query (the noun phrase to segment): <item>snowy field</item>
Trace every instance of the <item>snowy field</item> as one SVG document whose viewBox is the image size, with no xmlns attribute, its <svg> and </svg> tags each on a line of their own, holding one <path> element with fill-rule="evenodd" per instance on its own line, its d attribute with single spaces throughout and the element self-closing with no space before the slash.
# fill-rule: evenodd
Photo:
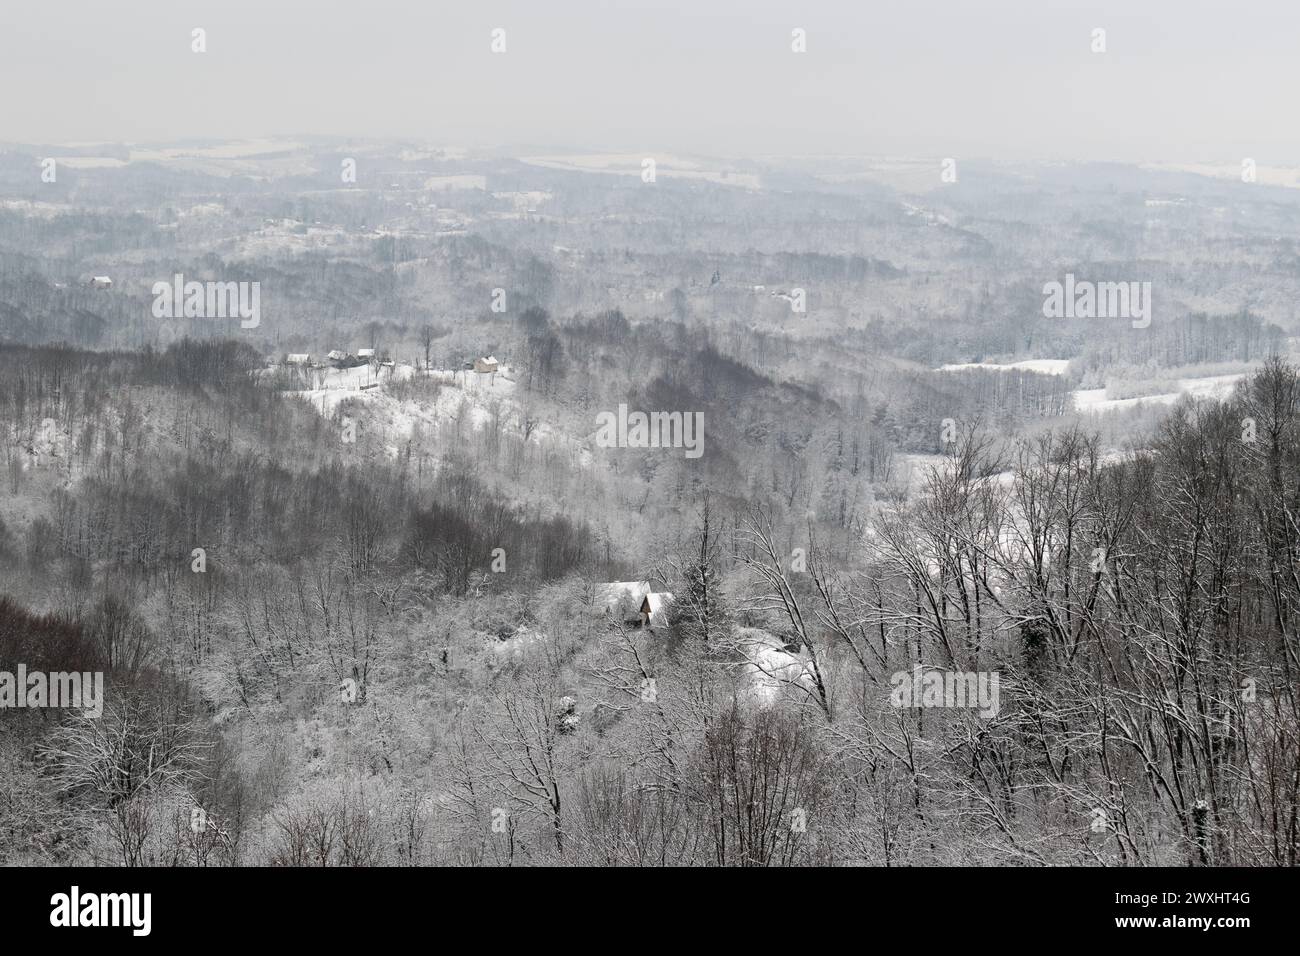
<svg viewBox="0 0 1300 956">
<path fill-rule="evenodd" d="M 389 370 L 380 370 L 378 376 L 367 366 L 345 369 L 318 369 L 308 373 L 313 387 L 287 392 L 310 401 L 314 409 L 325 418 L 332 418 L 344 403 L 360 403 L 366 410 L 368 420 L 383 429 L 388 442 L 388 455 L 398 455 L 399 444 L 419 433 L 434 434 L 444 429 L 460 430 L 463 426 L 477 432 L 495 422 L 513 428 L 520 427 L 523 413 L 516 396 L 514 369 L 506 365 L 495 374 L 482 374 L 466 370 L 441 370 L 419 371 L 410 365 L 400 364 Z M 434 397 L 419 400 L 399 399 L 386 389 L 390 383 L 424 376 L 443 386 Z M 534 443 L 564 438 L 551 423 L 539 422 L 533 428 L 528 439 Z"/>
<path fill-rule="evenodd" d="M 37 201 L 18 199 L 0 200 L 0 210 L 11 210 L 35 217 L 48 218 L 58 215 L 66 214 L 72 207 L 62 204 L 56 204 L 43 201 Z"/>
<path fill-rule="evenodd" d="M 745 660 L 741 671 L 745 689 L 753 702 L 760 704 L 771 704 L 787 689 L 796 691 L 800 687 L 811 692 L 815 686 L 815 680 L 808 661 L 801 654 L 788 651 L 781 640 L 767 631 L 755 628 L 740 627 L 735 630 L 736 644 Z"/>
<path fill-rule="evenodd" d="M 154 148 L 141 146 L 130 149 L 129 163 L 151 163 L 202 174 L 226 178 L 239 175 L 265 178 L 311 174 L 316 170 L 310 159 L 308 147 L 304 143 L 294 140 L 255 139 L 214 145 Z"/>
<path fill-rule="evenodd" d="M 1243 169 L 1241 161 L 1235 160 L 1215 163 L 1144 163 L 1139 168 L 1153 171 L 1189 173 L 1211 178 L 1240 181 Z M 1296 188 L 1300 188 L 1300 169 L 1295 167 L 1258 164 L 1255 169 L 1256 181 L 1260 184 Z"/>
<path fill-rule="evenodd" d="M 1051 375 L 1065 375 L 1071 360 L 1065 359 L 1032 359 L 1011 363 L 979 363 L 949 364 L 939 367 L 938 371 L 957 371 L 969 369 L 1016 370 L 1028 371 Z"/>
<path fill-rule="evenodd" d="M 1228 374 L 1180 379 L 1176 391 L 1132 398 L 1110 399 L 1106 397 L 1107 388 L 1079 389 L 1072 392 L 1075 412 L 1092 415 L 1135 407 L 1144 403 L 1156 405 L 1171 405 L 1184 394 L 1199 398 L 1222 399 L 1230 395 L 1237 383 L 1245 377 L 1245 373 Z M 979 363 L 947 364 L 939 367 L 936 371 L 949 372 L 970 369 L 985 369 L 998 371 L 1019 370 L 1051 375 L 1066 375 L 1070 363 L 1069 359 L 1034 359 L 1011 363 Z"/>
<path fill-rule="evenodd" d="M 438 192 L 446 191 L 469 190 L 486 191 L 486 176 L 477 174 L 463 174 L 428 177 L 423 181 L 423 189 Z"/>
<path fill-rule="evenodd" d="M 396 381 L 405 381 L 421 375 L 466 395 L 500 398 L 512 394 L 515 385 L 511 371 L 507 368 L 495 374 L 481 374 L 470 371 L 432 369 L 427 372 L 419 372 L 410 364 L 398 364 L 391 368 L 374 369 L 369 364 L 348 368 L 311 369 L 305 374 L 312 387 L 291 393 L 310 399 L 322 414 L 331 415 L 339 403 L 347 399 L 381 394 L 384 386 Z"/>
<path fill-rule="evenodd" d="M 589 154 L 585 155 L 558 155 L 523 157 L 521 161 L 527 164 L 561 171 L 628 175 L 640 177 L 642 173 L 642 163 L 646 156 L 639 154 Z M 760 177 L 756 174 L 738 172 L 723 168 L 709 168 L 696 161 L 672 155 L 654 155 L 656 176 L 671 179 L 693 179 L 756 190 L 761 187 Z"/>
<path fill-rule="evenodd" d="M 1106 388 L 1077 390 L 1073 393 L 1075 411 L 1090 415 L 1131 408 L 1144 403 L 1164 405 L 1171 405 L 1183 395 L 1190 395 L 1198 399 L 1205 398 L 1223 399 L 1230 395 L 1237 383 L 1245 377 L 1245 373 L 1180 379 L 1178 391 L 1134 398 L 1116 399 L 1106 399 Z"/>
</svg>

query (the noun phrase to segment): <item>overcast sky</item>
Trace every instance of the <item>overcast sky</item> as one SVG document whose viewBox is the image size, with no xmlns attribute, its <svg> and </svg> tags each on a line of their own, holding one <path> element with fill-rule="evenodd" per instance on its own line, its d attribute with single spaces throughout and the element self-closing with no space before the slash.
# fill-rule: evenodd
<svg viewBox="0 0 1300 956">
<path fill-rule="evenodd" d="M 1058 0 L 528 0 L 59 0 L 0 0 L 0 140 L 35 143 L 243 138 L 313 134 L 418 140 L 442 144 L 695 152 L 738 156 L 824 153 L 1189 161 L 1250 157 L 1273 164 L 1300 162 L 1300 3 L 1295 0 L 1133 0 L 1087 3 Z M 207 53 L 190 52 L 193 27 L 207 29 Z M 491 29 L 505 28 L 507 53 L 490 53 Z M 791 29 L 807 30 L 807 53 L 791 53 Z M 1090 52 L 1093 28 L 1106 29 L 1107 53 Z"/>
</svg>

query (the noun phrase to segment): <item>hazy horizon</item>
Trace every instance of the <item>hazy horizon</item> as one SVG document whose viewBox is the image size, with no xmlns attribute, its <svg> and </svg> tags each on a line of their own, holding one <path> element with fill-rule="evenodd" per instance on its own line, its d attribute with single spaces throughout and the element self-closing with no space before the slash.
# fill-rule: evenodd
<svg viewBox="0 0 1300 956">
<path fill-rule="evenodd" d="M 0 47 L 0 79 L 21 93 L 0 104 L 0 138 L 17 144 L 130 143 L 305 137 L 452 143 L 468 147 L 652 151 L 739 157 L 938 155 L 1008 160 L 1227 161 L 1249 156 L 1272 165 L 1300 162 L 1300 132 L 1277 122 L 1300 80 L 1300 65 L 1289 48 L 1300 24 L 1300 9 L 1279 3 L 1256 4 L 1247 17 L 1225 2 L 1054 4 L 1007 0 L 978 7 L 933 1 L 880 11 L 843 3 L 569 3 L 558 9 L 508 2 L 429 9 L 389 0 L 358 6 L 332 1 L 265 6 L 247 1 L 182 4 L 141 0 L 126 18 L 118 8 L 74 0 L 58 9 L 24 6 L 8 10 Z M 791 30 L 805 29 L 807 53 L 791 52 Z M 1106 29 L 1106 53 L 1091 52 L 1092 30 Z M 490 52 L 494 28 L 506 30 L 506 53 Z M 206 30 L 206 53 L 190 49 L 194 27 Z"/>
</svg>

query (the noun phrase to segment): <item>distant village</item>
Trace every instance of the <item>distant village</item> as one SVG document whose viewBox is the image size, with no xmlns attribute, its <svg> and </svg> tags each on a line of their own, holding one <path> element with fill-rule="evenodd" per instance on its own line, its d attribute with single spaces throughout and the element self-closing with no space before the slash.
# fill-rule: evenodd
<svg viewBox="0 0 1300 956">
<path fill-rule="evenodd" d="M 274 353 L 266 356 L 266 364 L 270 369 L 285 368 L 302 371 L 343 370 L 368 366 L 375 370 L 377 378 L 386 371 L 391 372 L 396 366 L 396 362 L 387 350 L 370 347 L 358 349 L 354 352 L 340 349 L 330 349 L 323 357 L 307 353 Z M 478 374 L 494 375 L 502 369 L 502 364 L 495 355 L 477 356 L 472 361 L 465 361 L 460 369 L 444 369 L 440 371 L 471 371 Z M 107 290 L 112 289 L 114 284 L 112 278 L 106 275 L 94 275 L 85 280 L 90 289 Z M 373 387 L 372 384 L 359 387 Z"/>
<path fill-rule="evenodd" d="M 322 359 L 309 353 L 276 353 L 267 357 L 268 366 L 282 365 L 309 368 L 326 368 L 347 369 L 366 365 L 390 368 L 395 367 L 395 362 L 387 352 L 380 352 L 374 348 L 362 348 L 353 353 L 342 350 L 332 350 L 326 353 Z M 479 357 L 464 363 L 463 370 L 484 374 L 500 372 L 501 364 L 495 356 Z"/>
<path fill-rule="evenodd" d="M 364 390 L 378 387 L 385 378 L 391 378 L 398 370 L 398 364 L 388 351 L 371 347 L 358 349 L 354 352 L 334 348 L 321 356 L 310 353 L 275 353 L 265 357 L 268 370 L 282 372 L 314 383 L 317 388 L 348 388 Z M 505 370 L 504 365 L 493 354 L 466 361 L 458 368 L 445 369 L 424 368 L 426 374 L 440 373 L 453 375 L 464 372 L 488 377 L 488 384 L 493 384 L 497 373 Z M 401 378 L 420 366 L 418 362 L 403 366 Z M 347 374 L 356 369 L 368 369 L 370 373 L 359 378 Z"/>
</svg>

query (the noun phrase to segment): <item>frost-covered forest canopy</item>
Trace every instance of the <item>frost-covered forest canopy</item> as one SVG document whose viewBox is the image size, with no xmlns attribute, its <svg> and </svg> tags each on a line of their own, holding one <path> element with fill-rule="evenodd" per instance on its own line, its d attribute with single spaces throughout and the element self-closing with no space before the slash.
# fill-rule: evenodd
<svg viewBox="0 0 1300 956">
<path fill-rule="evenodd" d="M 128 865 L 1296 865 L 1300 844 L 1300 373 L 1292 352 L 1300 293 L 1300 190 L 1170 167 L 969 162 L 948 182 L 938 160 L 662 158 L 649 180 L 641 156 L 530 156 L 399 143 L 294 140 L 156 148 L 7 146 L 0 150 L 0 705 L 7 673 L 103 673 L 102 715 L 12 702 L 0 709 L 0 863 Z M 1148 315 L 1045 315 L 1045 286 L 1068 281 L 1149 284 Z M 643 411 L 700 423 L 701 455 L 636 441 L 629 417 Z M 257 315 L 213 314 L 207 297 L 187 312 L 187 283 L 257 289 Z M 600 438 L 601 415 L 623 420 L 615 448 Z"/>
</svg>

